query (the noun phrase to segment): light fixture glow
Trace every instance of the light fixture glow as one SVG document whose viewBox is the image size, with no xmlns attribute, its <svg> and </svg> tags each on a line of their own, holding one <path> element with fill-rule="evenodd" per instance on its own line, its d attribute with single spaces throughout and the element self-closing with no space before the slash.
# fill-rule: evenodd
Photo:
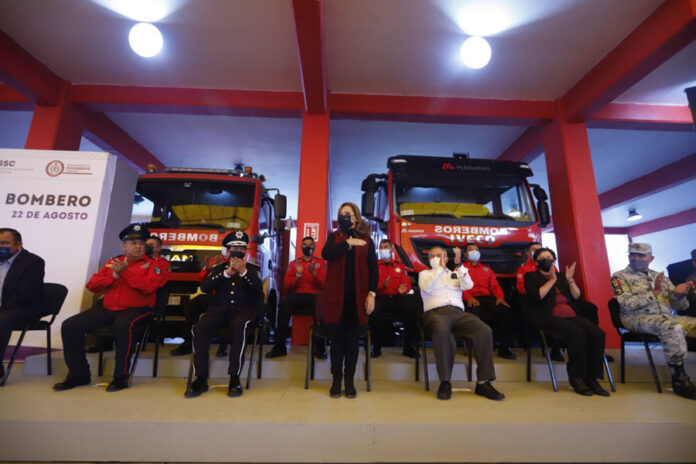
<svg viewBox="0 0 696 464">
<path fill-rule="evenodd" d="M 638 214 L 635 208 L 631 208 L 630 207 L 629 212 L 627 219 L 628 222 L 633 222 L 642 219 L 642 215 Z"/>
<path fill-rule="evenodd" d="M 161 50 L 163 46 L 163 40 L 162 35 L 157 27 L 149 23 L 139 23 L 131 28 L 129 35 L 129 43 L 134 52 L 140 56 L 149 58 L 158 54 Z"/>
<path fill-rule="evenodd" d="M 491 58 L 491 47 L 485 39 L 476 35 L 465 40 L 462 45 L 460 51 L 460 56 L 465 65 L 473 69 L 479 69 L 487 65 Z"/>
</svg>

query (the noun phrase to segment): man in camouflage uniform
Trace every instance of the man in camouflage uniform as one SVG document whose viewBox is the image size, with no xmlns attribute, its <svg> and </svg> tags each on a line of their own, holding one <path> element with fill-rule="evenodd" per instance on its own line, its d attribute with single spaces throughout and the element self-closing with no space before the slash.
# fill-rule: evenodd
<svg viewBox="0 0 696 464">
<path fill-rule="evenodd" d="M 615 295 L 621 307 L 621 323 L 630 331 L 654 335 L 660 339 L 665 357 L 672 374 L 672 385 L 675 393 L 686 398 L 696 399 L 696 388 L 691 382 L 683 367 L 683 363 L 687 352 L 686 336 L 696 337 L 696 317 L 672 316 L 672 309 L 685 309 L 688 305 L 686 294 L 694 286 L 693 281 L 674 286 L 664 274 L 648 269 L 653 258 L 651 245 L 646 243 L 630 243 L 629 248 L 629 266 L 613 275 L 611 283 Z"/>
</svg>

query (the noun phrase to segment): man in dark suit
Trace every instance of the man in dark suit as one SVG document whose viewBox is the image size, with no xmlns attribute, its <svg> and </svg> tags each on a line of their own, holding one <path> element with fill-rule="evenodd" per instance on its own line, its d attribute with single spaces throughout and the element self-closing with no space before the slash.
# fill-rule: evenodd
<svg viewBox="0 0 696 464">
<path fill-rule="evenodd" d="M 44 273 L 44 259 L 23 249 L 21 234 L 16 230 L 8 228 L 0 228 L 0 379 L 4 378 L 4 368 L 2 361 L 12 330 L 22 327 L 41 317 Z"/>
</svg>

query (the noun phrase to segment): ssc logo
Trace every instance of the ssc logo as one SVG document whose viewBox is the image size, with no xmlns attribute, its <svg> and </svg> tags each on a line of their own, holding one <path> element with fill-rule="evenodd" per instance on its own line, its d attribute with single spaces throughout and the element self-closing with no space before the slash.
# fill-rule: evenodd
<svg viewBox="0 0 696 464">
<path fill-rule="evenodd" d="M 53 160 L 48 163 L 46 167 L 46 173 L 51 177 L 56 177 L 63 173 L 65 168 L 63 163 L 59 160 Z"/>
</svg>

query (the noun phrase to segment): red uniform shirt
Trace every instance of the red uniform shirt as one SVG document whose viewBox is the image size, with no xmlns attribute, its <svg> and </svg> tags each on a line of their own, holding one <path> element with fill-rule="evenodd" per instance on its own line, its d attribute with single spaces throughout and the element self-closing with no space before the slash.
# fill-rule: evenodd
<svg viewBox="0 0 696 464">
<path fill-rule="evenodd" d="M 535 272 L 538 268 L 536 262 L 530 259 L 524 264 L 519 268 L 516 274 L 516 287 L 518 291 L 522 296 L 526 294 L 524 279 L 525 274 L 529 272 Z"/>
<path fill-rule="evenodd" d="M 308 261 L 301 257 L 289 264 L 284 280 L 285 292 L 294 292 L 300 294 L 318 294 L 324 287 L 326 276 L 326 261 L 320 258 L 311 257 Z M 296 267 L 299 266 L 302 268 L 302 272 L 298 275 Z"/>
<path fill-rule="evenodd" d="M 114 279 L 112 265 L 115 260 L 123 260 L 125 256 L 122 255 L 111 259 L 96 273 L 92 277 L 85 287 L 95 293 L 106 290 L 103 304 L 105 309 L 114 310 L 121 310 L 133 307 L 154 307 L 156 295 L 155 293 L 161 282 L 161 270 L 150 257 L 144 256 L 136 260 L 128 262 L 128 268 L 122 273 L 118 279 Z"/>
<path fill-rule="evenodd" d="M 399 295 L 398 289 L 401 284 L 407 285 L 407 292 L 411 290 L 411 281 L 402 263 L 392 260 L 388 261 L 382 260 L 378 260 L 379 272 L 379 277 L 377 291 L 377 295 Z"/>
<path fill-rule="evenodd" d="M 170 277 L 171 271 L 171 266 L 169 261 L 165 258 L 161 256 L 157 256 L 152 258 L 158 268 L 159 267 L 161 274 L 160 273 L 161 278 L 159 287 L 166 285 Z"/>
<path fill-rule="evenodd" d="M 464 300 L 468 300 L 473 297 L 484 296 L 489 296 L 493 295 L 497 298 L 503 298 L 504 294 L 491 268 L 479 262 L 478 264 L 474 265 L 470 261 L 466 261 L 462 264 L 469 270 L 469 273 L 474 285 L 472 289 L 463 291 L 462 294 Z"/>
<path fill-rule="evenodd" d="M 229 260 L 221 255 L 215 255 L 217 256 L 205 258 L 205 265 L 202 270 L 198 274 L 198 280 L 201 284 L 205 279 L 210 271 L 214 266 L 224 262 L 228 264 Z"/>
</svg>

